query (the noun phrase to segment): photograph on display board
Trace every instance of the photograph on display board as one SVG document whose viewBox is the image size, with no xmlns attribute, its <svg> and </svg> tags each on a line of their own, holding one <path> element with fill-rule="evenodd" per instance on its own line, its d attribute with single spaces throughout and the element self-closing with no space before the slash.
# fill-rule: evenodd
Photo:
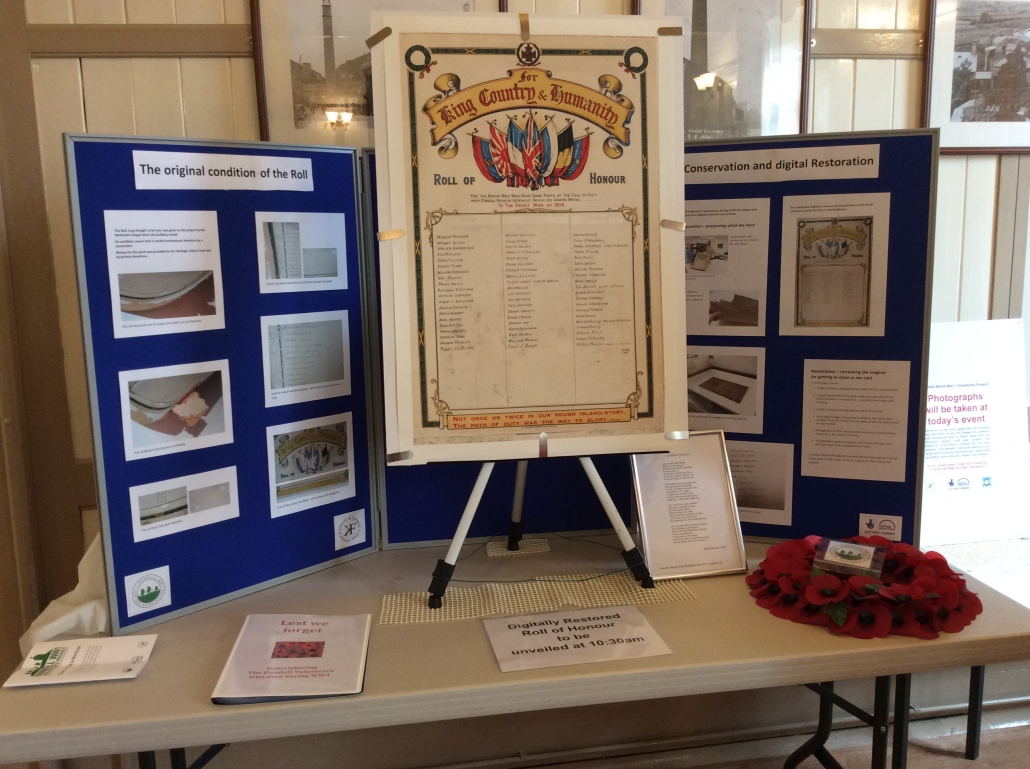
<svg viewBox="0 0 1030 769">
<path fill-rule="evenodd" d="M 224 444 L 233 442 L 228 367 L 228 360 L 204 363 L 176 365 L 157 368 L 119 372 L 119 378 L 126 460 L 131 460 Z"/>
<path fill-rule="evenodd" d="M 346 261 L 346 218 L 344 214 L 289 212 L 255 212 L 261 293 L 347 289 Z"/>
<path fill-rule="evenodd" d="M 220 256 L 216 213 L 212 211 L 142 211 L 110 210 L 104 212 L 105 230 L 115 338 L 121 338 L 224 328 Z"/>
<path fill-rule="evenodd" d="M 799 128 L 804 4 L 798 0 L 739 0 L 731 4 L 710 0 L 665 0 L 664 11 L 667 16 L 678 16 L 682 21 L 684 40 L 684 141 L 715 140 L 752 136 L 798 133 Z"/>
<path fill-rule="evenodd" d="M 212 471 L 129 488 L 129 495 L 133 518 L 133 541 L 139 542 L 238 517 L 239 511 L 236 467 L 229 467 Z"/>
<path fill-rule="evenodd" d="M 764 348 L 706 347 L 690 346 L 687 358 L 688 370 L 688 404 L 692 429 L 721 429 L 727 432 L 750 433 L 761 433 L 763 424 L 765 364 Z"/>
<path fill-rule="evenodd" d="M 783 203 L 780 302 L 780 333 L 786 335 L 865 336 L 883 336 L 885 328 L 890 199 L 889 193 L 785 197 Z"/>
<path fill-rule="evenodd" d="M 1030 7 L 1026 2 L 1003 0 L 948 0 L 938 3 L 933 60 L 933 85 L 931 93 L 931 125 L 941 127 L 941 139 L 943 147 L 1024 147 L 1030 144 Z"/>
<path fill-rule="evenodd" d="M 769 198 L 731 200 L 688 200 L 685 204 L 685 267 L 688 334 L 760 336 L 765 334 L 765 294 L 768 269 Z"/>
<path fill-rule="evenodd" d="M 550 441 L 572 438 L 634 438 L 637 446 L 685 427 L 685 415 L 666 406 L 666 387 L 683 383 L 682 350 L 676 366 L 666 363 L 666 323 L 679 317 L 662 312 L 666 290 L 682 295 L 681 277 L 669 273 L 662 261 L 659 190 L 662 183 L 660 137 L 678 132 L 678 116 L 664 112 L 657 95 L 670 72 L 659 69 L 659 46 L 679 47 L 679 39 L 656 37 L 657 20 L 635 20 L 638 36 L 536 35 L 523 43 L 505 17 L 469 16 L 470 35 L 397 28 L 406 22 L 425 30 L 423 19 L 382 16 L 394 33 L 383 42 L 387 105 L 408 130 L 391 134 L 389 161 L 377 164 L 382 176 L 405 167 L 392 186 L 394 205 L 380 210 L 380 227 L 404 207 L 409 236 L 389 242 L 394 255 L 389 285 L 400 294 L 385 301 L 385 333 L 396 335 L 397 392 L 402 434 L 422 457 L 483 457 L 470 444 L 496 443 L 496 452 L 521 451 L 510 442 L 544 430 Z M 459 17 L 437 18 L 438 26 L 459 24 Z M 593 30 L 607 29 L 608 19 L 593 19 Z"/>
<path fill-rule="evenodd" d="M 790 444 L 743 441 L 727 441 L 727 447 L 740 519 L 744 522 L 790 526 L 792 522 L 793 466 L 794 446 Z"/>
<path fill-rule="evenodd" d="M 261 322 L 265 399 L 267 407 L 347 395 L 351 394 L 348 310 L 262 317 Z"/>
<path fill-rule="evenodd" d="M 305 510 L 355 496 L 356 488 L 353 473 L 353 450 L 352 417 L 349 413 L 340 414 L 265 428 L 267 432 L 271 514 L 273 518 Z"/>
</svg>

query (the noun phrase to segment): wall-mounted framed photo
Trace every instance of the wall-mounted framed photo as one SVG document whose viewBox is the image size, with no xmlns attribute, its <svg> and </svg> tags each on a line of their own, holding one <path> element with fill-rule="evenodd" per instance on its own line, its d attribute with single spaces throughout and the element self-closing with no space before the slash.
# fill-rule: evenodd
<svg viewBox="0 0 1030 769">
<path fill-rule="evenodd" d="M 665 0 L 665 14 L 682 18 L 684 37 L 684 111 L 685 141 L 718 140 L 751 136 L 794 134 L 799 133 L 802 83 L 802 56 L 804 36 L 804 0 L 743 0 L 730 4 L 714 0 Z"/>
<path fill-rule="evenodd" d="M 935 5 L 929 126 L 940 128 L 941 150 L 964 151 L 987 149 L 996 152 L 1026 152 L 1030 145 L 1030 3 L 1016 0 L 937 0 Z"/>
<path fill-rule="evenodd" d="M 723 430 L 690 431 L 690 438 L 671 454 L 637 454 L 632 457 L 632 470 L 644 558 L 655 580 L 747 572 L 746 559 L 735 492 Z"/>
<path fill-rule="evenodd" d="M 373 146 L 374 103 L 372 97 L 370 52 L 365 41 L 370 37 L 369 14 L 374 10 L 468 12 L 474 9 L 474 0 L 256 0 L 256 65 L 264 97 L 262 103 L 269 140 L 275 142 L 365 147 Z"/>
</svg>

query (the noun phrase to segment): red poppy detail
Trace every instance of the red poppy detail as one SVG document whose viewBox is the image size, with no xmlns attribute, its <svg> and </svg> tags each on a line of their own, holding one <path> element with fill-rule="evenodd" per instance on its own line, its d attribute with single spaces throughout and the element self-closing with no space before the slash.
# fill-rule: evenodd
<svg viewBox="0 0 1030 769">
<path fill-rule="evenodd" d="M 813 578 L 806 590 L 806 597 L 811 604 L 824 605 L 829 603 L 842 601 L 848 594 L 849 590 L 848 585 L 832 574 L 822 574 Z"/>
</svg>

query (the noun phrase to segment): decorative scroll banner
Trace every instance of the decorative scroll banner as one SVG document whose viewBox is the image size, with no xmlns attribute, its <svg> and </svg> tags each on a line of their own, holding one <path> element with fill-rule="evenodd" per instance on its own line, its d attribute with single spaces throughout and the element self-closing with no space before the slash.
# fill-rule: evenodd
<svg viewBox="0 0 1030 769">
<path fill-rule="evenodd" d="M 441 414 L 441 427 L 445 429 L 469 429 L 507 427 L 542 426 L 568 424 L 590 424 L 620 422 L 628 422 L 635 418 L 634 409 L 628 405 L 624 407 L 585 409 L 571 409 L 540 411 L 529 413 L 521 412 L 456 415 L 451 413 Z"/>
<path fill-rule="evenodd" d="M 624 145 L 629 145 L 629 126 L 634 110 L 632 102 L 620 93 L 623 83 L 612 74 L 598 77 L 599 91 L 574 82 L 552 78 L 549 72 L 535 67 L 507 72 L 509 77 L 480 83 L 461 90 L 458 75 L 447 73 L 437 78 L 433 85 L 441 94 L 428 100 L 422 108 L 433 124 L 431 133 L 433 146 L 438 144 L 461 127 L 484 115 L 521 108 L 551 109 L 576 116 L 600 128 Z"/>
<path fill-rule="evenodd" d="M 818 240 L 832 238 L 841 238 L 850 240 L 855 242 L 860 249 L 864 246 L 867 238 L 868 232 L 863 229 L 861 223 L 855 228 L 848 228 L 836 223 L 820 229 L 809 228 L 801 235 L 801 240 L 806 250 L 810 249 L 813 243 Z"/>
</svg>

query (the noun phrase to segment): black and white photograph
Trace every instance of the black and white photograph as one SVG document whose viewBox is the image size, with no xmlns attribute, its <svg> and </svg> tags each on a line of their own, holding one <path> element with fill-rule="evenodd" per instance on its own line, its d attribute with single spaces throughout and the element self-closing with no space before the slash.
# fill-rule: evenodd
<svg viewBox="0 0 1030 769">
<path fill-rule="evenodd" d="M 665 14 L 682 18 L 684 35 L 684 118 L 685 142 L 796 133 L 799 129 L 803 3 L 798 0 L 740 0 L 731 4 L 708 0 L 665 0 Z"/>
<path fill-rule="evenodd" d="M 346 218 L 343 214 L 294 212 L 255 212 L 261 293 L 270 293 L 347 289 L 346 233 Z"/>
<path fill-rule="evenodd" d="M 348 395 L 351 393 L 349 332 L 348 311 L 339 311 L 261 317 L 266 407 Z"/>
<path fill-rule="evenodd" d="M 460 13 L 473 11 L 474 0 L 258 0 L 261 14 L 261 56 L 264 68 L 269 125 L 272 140 L 371 147 L 375 104 L 372 93 L 371 54 L 365 42 L 376 30 L 370 30 L 370 10 L 400 10 Z"/>
<path fill-rule="evenodd" d="M 943 0 L 936 4 L 936 12 L 930 99 L 930 126 L 941 128 L 941 147 L 1015 148 L 1030 146 L 1030 4 L 1011 0 Z"/>
<path fill-rule="evenodd" d="M 688 274 L 692 271 L 714 274 L 725 273 L 728 268 L 727 263 L 730 257 L 729 252 L 729 236 L 725 233 L 696 235 L 688 233 L 685 240 L 685 262 Z"/>
<path fill-rule="evenodd" d="M 134 541 L 139 542 L 238 517 L 239 510 L 236 467 L 229 467 L 129 488 Z"/>
<path fill-rule="evenodd" d="M 794 444 L 771 443 L 742 441 L 727 441 L 727 447 L 740 519 L 745 522 L 789 526 L 792 522 L 793 465 Z"/>
<path fill-rule="evenodd" d="M 759 325 L 761 302 L 761 292 L 757 290 L 746 290 L 742 291 L 709 291 L 709 326 L 754 328 Z"/>
<path fill-rule="evenodd" d="M 765 352 L 762 348 L 716 347 L 690 346 L 687 357 L 688 389 L 688 406 L 692 429 L 721 429 L 727 432 L 761 433 L 763 420 Z"/>
</svg>

